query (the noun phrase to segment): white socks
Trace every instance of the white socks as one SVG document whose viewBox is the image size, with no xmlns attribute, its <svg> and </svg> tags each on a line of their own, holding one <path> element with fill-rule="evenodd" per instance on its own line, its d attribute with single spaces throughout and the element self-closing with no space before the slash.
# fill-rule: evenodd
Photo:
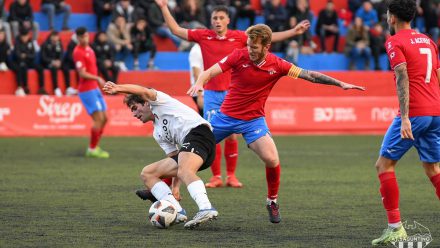
<svg viewBox="0 0 440 248">
<path fill-rule="evenodd" d="M 204 184 L 202 180 L 198 180 L 191 183 L 187 186 L 187 188 L 191 196 L 199 207 L 199 210 L 207 209 L 211 209 L 213 207 L 212 206 L 208 198 Z"/>
<path fill-rule="evenodd" d="M 151 190 L 152 194 L 159 200 L 166 200 L 170 202 L 175 206 L 177 211 L 180 212 L 182 209 L 181 205 L 179 203 L 174 197 L 169 187 L 165 182 L 161 181 L 160 181 L 153 186 Z"/>
<path fill-rule="evenodd" d="M 389 223 L 388 226 L 390 226 L 392 228 L 398 228 L 403 225 L 402 224 L 401 222 L 396 222 L 398 223 Z"/>
</svg>

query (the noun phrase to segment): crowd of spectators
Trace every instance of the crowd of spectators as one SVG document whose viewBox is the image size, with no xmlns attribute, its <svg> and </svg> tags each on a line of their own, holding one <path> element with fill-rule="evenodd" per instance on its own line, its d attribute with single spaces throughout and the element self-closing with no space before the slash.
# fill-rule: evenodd
<svg viewBox="0 0 440 248">
<path fill-rule="evenodd" d="M 231 19 L 230 28 L 237 28 L 237 19 L 247 18 L 250 25 L 254 24 L 257 15 L 263 16 L 266 24 L 274 31 L 282 31 L 293 27 L 304 19 L 315 23 L 314 30 L 309 30 L 300 36 L 294 37 L 287 41 L 272 44 L 272 51 L 284 53 L 288 60 L 297 63 L 299 54 L 328 53 L 344 53 L 350 61 L 347 69 L 388 69 L 379 67 L 379 58 L 385 51 L 384 42 L 389 34 L 386 27 L 385 0 L 347 0 L 347 9 L 337 8 L 332 0 L 328 0 L 324 8 L 316 13 L 311 12 L 309 0 L 261 0 L 261 11 L 254 10 L 250 0 L 171 0 L 167 3 L 178 24 L 187 28 L 210 27 L 210 12 L 215 5 L 227 5 Z M 6 11 L 4 4 L 4 0 L 0 0 L 0 71 L 11 69 L 17 73 L 17 95 L 23 95 L 28 92 L 26 70 L 32 68 L 37 69 L 40 86 L 40 93 L 45 94 L 42 84 L 44 80 L 43 69 L 50 69 L 53 86 L 57 95 L 62 95 L 58 82 L 57 71 L 62 70 L 67 90 L 64 94 L 75 94 L 74 89 L 69 87 L 71 82 L 69 71 L 75 68 L 70 54 L 76 44 L 74 35 L 66 52 L 62 49 L 54 22 L 57 15 L 62 14 L 62 30 L 69 30 L 69 20 L 72 8 L 63 0 L 41 0 L 41 12 L 47 14 L 50 35 L 41 48 L 37 43 L 39 24 L 35 22 L 32 8 L 28 0 L 15 0 Z M 160 10 L 153 0 L 93 0 L 93 10 L 97 17 L 97 34 L 92 46 L 96 53 L 99 71 L 106 80 L 117 81 L 118 72 L 127 70 L 124 60 L 130 54 L 134 59 L 134 70 L 141 69 L 139 59 L 141 53 L 150 52 L 146 69 L 157 69 L 154 63 L 157 49 L 152 36 L 157 36 L 171 39 L 179 51 L 189 51 L 191 44 L 173 35 L 165 23 Z M 418 16 L 426 25 L 418 31 L 428 34 L 436 42 L 440 35 L 439 22 L 440 4 L 438 0 L 418 0 Z M 362 68 L 357 67 L 359 60 L 364 60 Z M 111 20 L 108 26 L 106 20 Z M 370 68 L 372 60 L 374 67 Z M 345 33 L 341 35 L 341 28 Z M 344 45 L 340 43 L 345 40 Z"/>
</svg>

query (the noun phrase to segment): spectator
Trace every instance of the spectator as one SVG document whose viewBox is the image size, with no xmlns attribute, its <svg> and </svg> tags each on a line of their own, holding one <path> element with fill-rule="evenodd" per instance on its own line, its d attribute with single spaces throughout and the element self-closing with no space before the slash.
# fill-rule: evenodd
<svg viewBox="0 0 440 248">
<path fill-rule="evenodd" d="M 207 20 L 205 11 L 200 1 L 196 0 L 183 0 L 183 2 L 181 8 L 182 10 L 180 16 L 181 14 L 180 21 L 180 25 L 186 28 L 193 29 L 201 26 L 205 26 Z"/>
<path fill-rule="evenodd" d="M 30 36 L 29 30 L 25 28 L 22 28 L 19 35 L 16 40 L 14 49 L 13 54 L 13 67 L 15 71 L 17 79 L 17 83 L 18 87 L 15 93 L 18 96 L 24 96 L 29 93 L 28 86 L 28 69 L 32 68 L 36 70 L 38 74 L 39 87 L 38 94 L 47 94 L 44 88 L 44 79 L 43 68 L 35 61 L 36 55 L 36 51 Z"/>
<path fill-rule="evenodd" d="M 253 25 L 255 21 L 255 17 L 256 15 L 255 11 L 252 7 L 250 0 L 233 0 L 232 5 L 236 8 L 237 12 L 232 24 L 234 30 L 235 29 L 237 28 L 237 22 L 238 18 L 248 18 L 250 22 L 249 26 Z"/>
<path fill-rule="evenodd" d="M 115 5 L 114 0 L 93 0 L 93 8 L 95 15 L 96 13 L 97 21 L 97 27 L 98 31 L 99 31 L 103 30 L 101 21 L 102 23 L 103 18 L 107 17 L 113 14 L 115 10 Z"/>
<path fill-rule="evenodd" d="M 58 70 L 61 70 L 63 73 L 66 89 L 66 95 L 74 95 L 77 91 L 70 87 L 70 81 L 69 68 L 62 63 L 64 53 L 63 49 L 58 32 L 56 31 L 52 31 L 47 39 L 43 44 L 41 48 L 41 62 L 44 68 L 49 69 L 51 73 L 52 83 L 54 88 L 54 92 L 56 96 L 62 96 L 63 94 L 60 88 L 60 83 L 58 80 Z"/>
<path fill-rule="evenodd" d="M 289 39 L 286 51 L 286 60 L 290 61 L 295 64 L 298 64 L 298 57 L 300 53 L 303 54 L 314 54 L 314 50 L 316 47 L 316 45 L 312 40 L 310 35 L 298 35 Z M 298 24 L 295 16 L 291 16 L 289 20 L 289 29 L 293 28 L 294 27 Z"/>
<path fill-rule="evenodd" d="M 34 21 L 33 11 L 30 4 L 27 0 L 15 0 L 10 6 L 9 21 L 12 27 L 12 30 L 15 38 L 20 34 L 20 29 L 25 29 L 29 30 L 32 29 L 32 33 L 33 35 L 32 40 L 34 41 L 34 45 L 38 50 L 37 41 L 39 27 L 38 23 Z"/>
<path fill-rule="evenodd" d="M 6 35 L 4 30 L 0 30 L 0 71 L 5 71 L 9 70 L 9 67 L 11 67 L 9 61 L 9 56 L 11 52 L 9 43 L 7 41 Z"/>
<path fill-rule="evenodd" d="M 64 57 L 63 58 L 63 65 L 70 70 L 75 70 L 76 82 L 78 82 L 79 76 L 77 72 L 75 64 L 73 58 L 73 51 L 77 45 L 78 43 L 76 36 L 76 34 L 74 33 L 69 43 L 68 42 L 67 50 Z M 78 93 L 76 89 L 74 93 Z"/>
<path fill-rule="evenodd" d="M 362 5 L 362 7 L 358 9 L 356 13 L 356 17 L 360 17 L 365 25 L 369 28 L 370 28 L 376 23 L 379 21 L 377 12 L 373 7 L 371 2 L 369 1 L 365 1 Z"/>
<path fill-rule="evenodd" d="M 273 30 L 271 31 L 277 32 L 285 30 L 285 25 L 288 21 L 288 14 L 286 10 L 281 4 L 281 0 L 269 0 L 264 6 L 264 13 L 265 23 Z M 279 43 L 273 43 L 271 49 L 276 52 L 280 52 L 282 49 L 283 43 L 281 42 L 277 42 Z"/>
<path fill-rule="evenodd" d="M 146 17 L 146 16 L 148 12 L 149 7 L 154 1 L 136 0 L 132 0 L 131 2 L 135 9 L 135 14 L 137 18 L 142 17 Z"/>
<path fill-rule="evenodd" d="M 377 70 L 381 70 L 379 62 L 379 58 L 381 54 L 386 53 L 386 50 L 384 45 L 386 40 L 386 36 L 382 26 L 381 23 L 376 23 L 370 31 L 370 46 L 372 53 L 372 54 L 374 61 L 374 69 Z"/>
<path fill-rule="evenodd" d="M 9 46 L 12 47 L 13 45 L 12 40 L 11 29 L 9 24 L 7 21 L 7 14 L 4 8 L 4 0 L 0 0 L 0 30 L 4 30 L 6 37 L 6 41 L 7 41 Z"/>
<path fill-rule="evenodd" d="M 231 5 L 231 1 L 229 0 L 207 0 L 206 3 L 206 8 L 207 12 L 209 15 L 210 16 L 214 8 L 214 7 L 222 5 L 227 7 L 229 12 L 229 16 L 232 24 L 233 23 L 236 21 L 236 19 L 237 11 L 235 7 Z"/>
<path fill-rule="evenodd" d="M 115 19 L 119 16 L 123 16 L 125 19 L 127 23 L 134 23 L 135 17 L 135 11 L 134 7 L 130 4 L 130 0 L 119 0 L 116 5 L 115 7 L 114 14 L 114 19 Z"/>
<path fill-rule="evenodd" d="M 123 62 L 128 54 L 130 52 L 134 49 L 131 43 L 130 30 L 130 25 L 127 24 L 124 16 L 117 16 L 114 21 L 114 22 L 109 25 L 107 30 L 107 34 L 109 39 L 114 45 L 117 53 L 121 53 L 122 57 L 118 63 L 119 68 L 123 71 L 128 70 L 124 62 Z"/>
<path fill-rule="evenodd" d="M 334 36 L 334 41 L 333 52 L 337 52 L 339 41 L 339 36 L 338 17 L 337 13 L 334 8 L 334 4 L 332 0 L 329 0 L 326 5 L 325 9 L 320 11 L 316 26 L 316 32 L 320 38 L 321 48 L 322 52 L 326 52 L 326 42 L 325 44 L 326 37 Z"/>
<path fill-rule="evenodd" d="M 155 69 L 154 63 L 154 59 L 156 54 L 156 46 L 153 40 L 153 31 L 149 26 L 145 18 L 139 18 L 131 29 L 130 33 L 132 41 L 133 48 L 134 64 L 134 69 L 137 70 L 139 69 L 139 53 L 143 53 L 149 51 L 150 53 L 148 64 L 148 69 Z"/>
<path fill-rule="evenodd" d="M 299 23 L 302 21 L 307 20 L 310 22 L 312 21 L 313 17 L 309 9 L 309 4 L 307 0 L 301 0 L 291 1 L 293 0 L 286 2 L 289 6 L 289 16 L 294 17 L 296 18 L 294 20 L 291 17 L 288 24 L 290 26 L 292 21 L 296 21 L 295 23 Z M 298 38 L 299 45 L 298 49 L 299 48 L 300 50 L 303 45 L 308 43 L 310 47 L 312 47 L 316 45 L 312 42 L 312 38 L 311 31 L 307 29 L 304 33 L 294 38 Z"/>
<path fill-rule="evenodd" d="M 425 25 L 425 33 L 429 35 L 436 44 L 438 43 L 438 42 L 440 31 L 438 23 L 439 17 L 438 11 L 439 11 L 438 7 L 438 3 L 435 2 L 437 1 L 431 0 L 423 0 L 425 1 L 421 1 L 420 6 L 422 13 Z"/>
<path fill-rule="evenodd" d="M 70 15 L 71 13 L 71 6 L 65 3 L 64 0 L 42 0 L 41 11 L 46 14 L 48 15 L 49 23 L 49 29 L 51 30 L 55 30 L 54 21 L 55 15 L 60 13 L 64 13 L 63 21 L 62 26 L 62 30 L 69 30 L 68 24 Z"/>
<path fill-rule="evenodd" d="M 340 20 L 341 18 L 344 27 L 348 27 L 351 23 L 353 18 L 353 14 L 350 10 L 343 8 L 341 8 L 338 12 L 338 16 Z"/>
<path fill-rule="evenodd" d="M 365 68 L 363 69 L 368 69 L 369 67 L 371 56 L 371 50 L 369 46 L 369 36 L 367 27 L 365 27 L 361 18 L 360 17 L 356 17 L 353 24 L 349 29 L 346 38 L 345 52 L 349 59 L 349 69 L 354 71 L 357 60 L 361 58 L 365 59 Z"/>
<path fill-rule="evenodd" d="M 92 47 L 96 55 L 98 70 L 103 76 L 104 80 L 107 81 L 117 82 L 119 71 L 119 67 L 114 63 L 115 57 L 116 52 L 114 46 L 109 41 L 106 33 L 101 31 L 96 34 L 95 39 L 92 45 Z M 109 71 L 112 73 L 110 77 Z"/>
</svg>

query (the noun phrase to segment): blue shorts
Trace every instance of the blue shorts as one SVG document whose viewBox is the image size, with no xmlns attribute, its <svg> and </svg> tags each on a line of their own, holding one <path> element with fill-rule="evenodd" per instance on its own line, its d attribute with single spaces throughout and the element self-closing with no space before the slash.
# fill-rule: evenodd
<svg viewBox="0 0 440 248">
<path fill-rule="evenodd" d="M 89 115 L 91 115 L 95 112 L 100 111 L 104 111 L 108 108 L 107 107 L 102 94 L 100 90 L 99 89 L 89 90 L 91 91 L 80 92 L 78 95 L 80 98 L 85 108 Z"/>
<path fill-rule="evenodd" d="M 213 128 L 213 132 L 217 143 L 221 142 L 224 139 L 232 134 L 242 134 L 247 144 L 248 145 L 269 133 L 270 135 L 270 131 L 268 127 L 266 122 L 265 117 L 261 117 L 251 120 L 247 121 L 234 118 L 226 115 L 220 112 L 219 112 L 213 116 L 210 122 Z"/>
<path fill-rule="evenodd" d="M 418 152 L 421 161 L 429 163 L 440 162 L 440 116 L 421 116 L 419 117 L 411 117 L 410 119 L 414 141 L 409 139 L 401 139 L 400 129 L 401 129 L 401 117 L 396 117 L 386 133 L 381 147 L 380 154 L 382 156 L 392 160 L 398 160 L 413 146 L 415 146 Z"/>
<path fill-rule="evenodd" d="M 227 91 L 219 91 L 205 90 L 204 93 L 204 119 L 208 120 L 210 122 L 212 118 L 212 116 L 220 112 L 220 108 L 222 104 L 227 93 Z"/>
</svg>

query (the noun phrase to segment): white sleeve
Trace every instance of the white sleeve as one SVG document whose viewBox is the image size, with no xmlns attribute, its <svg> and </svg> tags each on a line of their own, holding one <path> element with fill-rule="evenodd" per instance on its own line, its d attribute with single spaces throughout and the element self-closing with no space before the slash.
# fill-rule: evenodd
<svg viewBox="0 0 440 248">
<path fill-rule="evenodd" d="M 165 93 L 164 93 L 160 91 L 156 90 L 156 100 L 154 101 L 150 101 L 148 102 L 152 105 L 162 105 L 167 103 L 171 98 L 170 96 Z"/>
<path fill-rule="evenodd" d="M 201 70 L 205 69 L 203 67 L 203 60 L 201 50 L 199 45 L 197 44 L 196 43 L 190 51 L 189 55 L 189 59 L 190 69 L 192 69 L 192 67 L 200 68 Z"/>
<path fill-rule="evenodd" d="M 162 149 L 164 150 L 165 154 L 168 154 L 178 150 L 178 149 L 177 145 L 174 145 L 169 143 L 162 140 L 157 140 L 157 142 Z"/>
</svg>

